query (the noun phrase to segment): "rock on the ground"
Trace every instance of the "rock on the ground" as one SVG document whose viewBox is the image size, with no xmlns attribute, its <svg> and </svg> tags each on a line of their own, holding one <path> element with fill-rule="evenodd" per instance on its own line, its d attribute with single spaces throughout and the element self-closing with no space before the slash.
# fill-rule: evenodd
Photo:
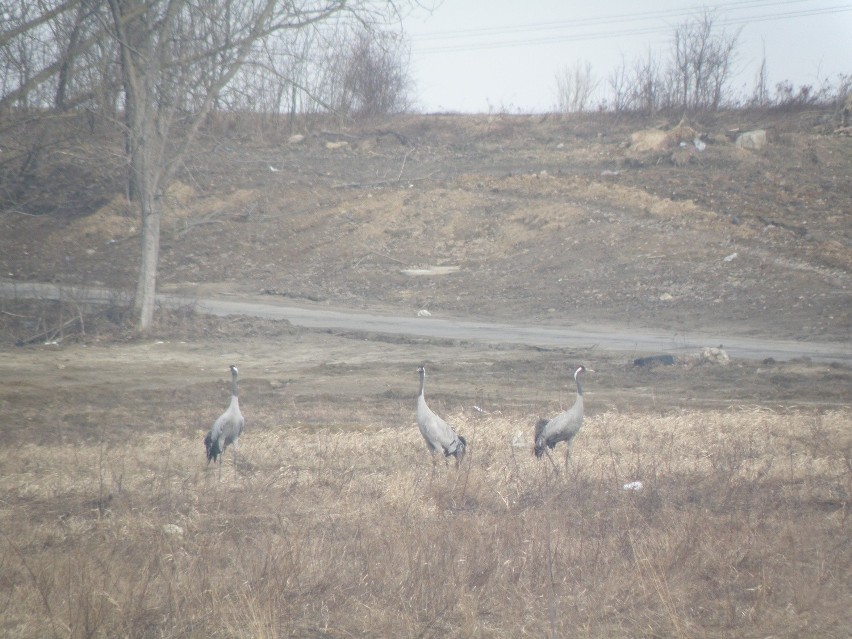
<svg viewBox="0 0 852 639">
<path fill-rule="evenodd" d="M 722 365 L 727 365 L 731 362 L 729 357 L 722 347 L 705 347 L 700 354 L 700 362 L 705 363 L 710 363 Z"/>
<path fill-rule="evenodd" d="M 767 143 L 767 136 L 766 131 L 762 129 L 745 132 L 738 136 L 735 143 L 737 147 L 745 149 L 755 150 L 759 150 L 765 147 Z"/>
</svg>

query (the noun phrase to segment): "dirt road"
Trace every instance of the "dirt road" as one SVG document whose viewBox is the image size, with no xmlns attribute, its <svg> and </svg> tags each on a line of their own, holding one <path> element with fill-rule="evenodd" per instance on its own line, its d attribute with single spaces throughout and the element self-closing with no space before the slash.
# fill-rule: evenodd
<svg viewBox="0 0 852 639">
<path fill-rule="evenodd" d="M 428 337 L 428 338 L 545 347 L 597 348 L 612 351 L 678 354 L 694 353 L 704 347 L 722 345 L 731 357 L 752 360 L 771 358 L 782 361 L 805 357 L 817 361 L 852 364 L 852 345 L 845 343 L 806 342 L 703 333 L 656 333 L 614 325 L 548 327 L 483 321 L 451 317 L 406 317 L 390 313 L 367 312 L 333 307 L 323 304 L 302 304 L 282 303 L 269 296 L 212 296 L 200 298 L 173 294 L 160 294 L 157 301 L 166 307 L 194 306 L 198 311 L 218 316 L 239 315 L 288 321 L 296 326 L 380 334 Z M 0 295 L 7 298 L 71 299 L 81 302 L 105 302 L 122 298 L 123 293 L 105 288 L 59 286 L 55 284 L 0 282 Z"/>
</svg>

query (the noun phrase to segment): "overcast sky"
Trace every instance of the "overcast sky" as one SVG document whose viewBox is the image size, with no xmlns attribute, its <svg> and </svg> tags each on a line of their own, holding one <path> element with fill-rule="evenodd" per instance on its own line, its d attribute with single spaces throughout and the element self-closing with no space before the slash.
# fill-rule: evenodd
<svg viewBox="0 0 852 639">
<path fill-rule="evenodd" d="M 630 64 L 650 50 L 662 56 L 668 52 L 673 30 L 690 16 L 700 15 L 705 7 L 714 11 L 717 25 L 730 35 L 740 32 L 734 88 L 750 95 L 765 50 L 770 89 L 779 81 L 816 85 L 826 78 L 836 80 L 838 74 L 852 75 L 852 0 L 732 0 L 713 2 L 686 0 L 605 0 L 596 2 L 564 0 L 431 0 L 436 6 L 433 12 L 418 10 L 406 16 L 403 25 L 411 45 L 411 71 L 418 99 L 417 108 L 425 112 L 550 111 L 556 104 L 556 74 L 579 61 L 588 61 L 596 78 L 604 84 L 611 71 L 621 65 L 622 57 Z"/>
</svg>

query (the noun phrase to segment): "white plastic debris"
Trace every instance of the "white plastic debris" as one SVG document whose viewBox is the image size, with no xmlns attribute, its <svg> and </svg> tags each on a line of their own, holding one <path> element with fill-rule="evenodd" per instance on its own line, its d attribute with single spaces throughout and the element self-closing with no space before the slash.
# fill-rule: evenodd
<svg viewBox="0 0 852 639">
<path fill-rule="evenodd" d="M 420 317 L 430 317 L 431 313 L 427 310 L 426 309 L 422 309 L 418 311 L 417 316 Z"/>
<path fill-rule="evenodd" d="M 182 527 L 175 524 L 168 523 L 170 524 L 164 524 L 162 528 L 164 533 L 170 536 L 181 537 L 183 536 L 185 531 Z"/>
<path fill-rule="evenodd" d="M 706 148 L 706 143 L 699 139 L 700 138 L 696 138 L 692 141 L 695 147 L 698 151 L 704 151 Z"/>
<path fill-rule="evenodd" d="M 643 489 L 643 483 L 640 481 L 634 481 L 624 484 L 623 490 L 628 491 L 638 491 Z"/>
<path fill-rule="evenodd" d="M 724 258 L 724 262 L 730 262 L 734 260 L 737 256 L 737 252 L 734 252 Z"/>
</svg>

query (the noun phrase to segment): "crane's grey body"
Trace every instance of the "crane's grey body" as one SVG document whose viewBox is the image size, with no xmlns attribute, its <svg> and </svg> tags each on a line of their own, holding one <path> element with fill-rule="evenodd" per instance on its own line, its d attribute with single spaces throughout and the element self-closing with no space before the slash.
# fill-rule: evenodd
<svg viewBox="0 0 852 639">
<path fill-rule="evenodd" d="M 570 454 L 570 442 L 582 427 L 584 416 L 584 406 L 582 385 L 580 379 L 580 375 L 587 370 L 584 366 L 579 366 L 574 373 L 574 377 L 577 387 L 577 394 L 574 404 L 567 410 L 549 420 L 545 419 L 539 420 L 535 427 L 534 444 L 534 450 L 536 457 L 541 457 L 547 449 L 553 449 L 557 443 L 564 441 L 569 445 L 566 457 Z"/>
<path fill-rule="evenodd" d="M 425 387 L 425 367 L 420 367 L 418 371 L 420 378 L 420 389 L 417 399 L 416 417 L 419 429 L 434 460 L 434 453 L 442 450 L 445 457 L 455 456 L 459 465 L 466 451 L 466 440 L 457 434 L 453 428 L 431 410 L 426 403 L 424 391 Z"/>
<path fill-rule="evenodd" d="M 239 371 L 235 365 L 230 365 L 229 369 L 232 376 L 232 390 L 230 403 L 226 411 L 217 418 L 204 440 L 208 463 L 219 461 L 219 471 L 221 476 L 221 466 L 223 453 L 230 444 L 234 446 L 234 467 L 236 471 L 237 442 L 244 429 L 245 421 L 239 406 L 237 379 Z"/>
</svg>

